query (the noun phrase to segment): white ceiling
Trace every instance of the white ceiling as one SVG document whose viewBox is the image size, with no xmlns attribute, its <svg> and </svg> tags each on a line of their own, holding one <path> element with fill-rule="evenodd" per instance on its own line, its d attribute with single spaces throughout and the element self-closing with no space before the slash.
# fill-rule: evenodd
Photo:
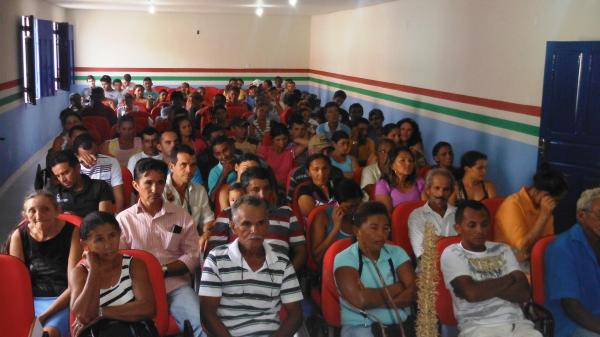
<svg viewBox="0 0 600 337">
<path fill-rule="evenodd" d="M 150 3 L 154 4 L 157 12 L 185 12 L 208 13 L 247 14 L 253 14 L 259 3 L 264 9 L 264 15 L 313 15 L 329 13 L 343 10 L 363 7 L 392 1 L 394 0 L 298 0 L 295 7 L 290 6 L 288 0 L 46 0 L 58 6 L 71 9 L 129 10 L 147 11 Z"/>
</svg>

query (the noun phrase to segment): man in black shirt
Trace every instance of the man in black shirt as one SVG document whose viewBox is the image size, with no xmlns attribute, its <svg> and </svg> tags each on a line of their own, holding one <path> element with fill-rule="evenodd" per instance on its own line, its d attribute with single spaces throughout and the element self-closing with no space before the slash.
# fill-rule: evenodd
<svg viewBox="0 0 600 337">
<path fill-rule="evenodd" d="M 112 213 L 114 200 L 112 189 L 106 182 L 101 180 L 91 179 L 87 176 L 80 173 L 80 165 L 74 153 L 69 150 L 65 150 L 57 152 L 49 158 L 48 166 L 50 167 L 53 174 L 58 180 L 59 184 L 47 188 L 55 197 L 63 212 L 75 214 L 82 217 L 94 211 L 102 211 Z"/>
</svg>

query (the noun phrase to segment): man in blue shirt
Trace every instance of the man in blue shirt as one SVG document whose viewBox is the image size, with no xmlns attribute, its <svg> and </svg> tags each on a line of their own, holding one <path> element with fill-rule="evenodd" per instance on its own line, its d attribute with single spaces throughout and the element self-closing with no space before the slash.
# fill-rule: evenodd
<svg viewBox="0 0 600 337">
<path fill-rule="evenodd" d="M 316 135 L 325 135 L 330 140 L 332 135 L 335 131 L 345 131 L 349 136 L 351 133 L 351 129 L 346 125 L 340 122 L 340 114 L 338 105 L 334 102 L 330 102 L 325 105 L 325 116 L 327 121 L 319 125 L 316 130 Z"/>
<path fill-rule="evenodd" d="M 556 328 L 555 337 L 600 337 L 600 268 L 598 263 L 600 256 L 600 187 L 584 191 L 577 202 L 577 223 L 567 231 L 558 236 L 545 252 L 545 289 L 546 301 L 545 306 L 553 313 Z"/>
<path fill-rule="evenodd" d="M 236 181 L 236 173 L 234 169 L 235 165 L 235 160 L 233 140 L 225 136 L 221 136 L 214 140 L 212 146 L 213 154 L 220 162 L 210 170 L 208 178 L 208 184 L 209 196 L 213 196 L 214 192 L 224 183 L 230 184 Z"/>
</svg>

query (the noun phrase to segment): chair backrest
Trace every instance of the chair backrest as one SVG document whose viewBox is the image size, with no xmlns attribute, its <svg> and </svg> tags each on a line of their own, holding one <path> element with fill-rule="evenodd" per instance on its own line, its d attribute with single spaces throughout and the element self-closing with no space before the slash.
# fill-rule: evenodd
<svg viewBox="0 0 600 337">
<path fill-rule="evenodd" d="M 544 305 L 545 299 L 545 285 L 544 287 L 545 272 L 544 257 L 545 251 L 549 244 L 553 242 L 556 237 L 553 235 L 549 235 L 541 238 L 535 243 L 532 249 L 530 262 L 531 264 L 531 274 L 532 296 L 534 302 L 541 305 Z"/>
<path fill-rule="evenodd" d="M 31 325 L 35 318 L 33 301 L 32 288 L 28 269 L 22 261 L 15 257 L 8 255 L 0 254 L 0 269 L 6 275 L 0 279 L 0 331 L 3 336 L 20 337 L 25 337 L 29 336 Z"/>
<path fill-rule="evenodd" d="M 305 235 L 308 255 L 307 253 L 307 266 L 309 270 L 315 273 L 319 271 L 318 265 L 314 259 L 311 252 L 312 252 L 311 228 L 314 221 L 317 215 L 324 212 L 329 208 L 334 206 L 328 205 L 321 205 L 314 208 L 309 214 L 307 218 L 305 229 Z"/>
<path fill-rule="evenodd" d="M 494 239 L 493 234 L 494 236 L 495 215 L 498 209 L 504 200 L 506 198 L 502 197 L 493 197 L 495 198 L 491 198 L 483 200 L 482 202 L 486 207 L 488 209 L 489 215 L 489 222 L 490 228 L 489 233 L 488 240 L 493 241 Z"/>
<path fill-rule="evenodd" d="M 335 256 L 340 252 L 348 247 L 352 244 L 352 240 L 348 238 L 336 241 L 329 247 L 325 254 L 323 261 L 321 296 L 321 308 L 325 319 L 328 325 L 339 328 L 341 325 L 341 310 L 338 291 L 336 287 L 333 268 Z"/>
<path fill-rule="evenodd" d="M 107 119 L 103 117 L 97 116 L 85 116 L 81 118 L 84 125 L 88 129 L 93 129 L 97 131 L 100 135 L 104 141 L 110 139 L 110 132 L 111 128 L 109 123 Z"/>
<path fill-rule="evenodd" d="M 121 166 L 121 170 L 123 182 L 123 190 L 125 207 L 129 207 L 131 204 L 131 198 L 133 191 L 133 185 L 132 187 L 133 178 L 132 174 L 127 167 L 123 166 Z"/>
<path fill-rule="evenodd" d="M 449 245 L 460 242 L 461 238 L 458 236 L 452 236 L 450 237 L 444 237 L 439 239 L 436 247 L 438 255 L 436 264 L 438 273 L 439 275 L 437 287 L 437 294 L 436 309 L 440 322 L 445 325 L 456 326 L 457 322 L 454 316 L 453 310 L 452 299 L 450 292 L 446 287 L 440 265 L 440 257 L 443 252 Z"/>
<path fill-rule="evenodd" d="M 363 168 L 362 166 L 359 166 L 359 168 L 353 172 L 353 180 L 360 186 L 362 178 L 362 174 Z"/>
<path fill-rule="evenodd" d="M 170 129 L 170 125 L 168 121 L 166 120 L 160 120 L 156 122 L 154 126 L 157 130 L 157 131 L 161 133 Z"/>
<path fill-rule="evenodd" d="M 82 223 L 83 220 L 82 217 L 72 214 L 62 213 L 57 216 L 57 219 L 68 222 L 78 227 L 80 227 Z"/>
<path fill-rule="evenodd" d="M 164 275 L 160 263 L 151 253 L 141 250 L 134 249 L 132 250 L 120 250 L 121 253 L 129 255 L 138 259 L 145 263 L 154 294 L 156 310 L 156 315 L 154 319 L 155 324 L 160 336 L 166 335 L 169 325 L 169 315 L 166 291 L 164 280 Z"/>
<path fill-rule="evenodd" d="M 428 173 L 432 168 L 431 166 L 422 166 L 417 172 L 417 176 L 421 178 L 425 179 Z"/>
<path fill-rule="evenodd" d="M 415 201 L 411 201 L 398 204 L 394 209 L 392 213 L 392 220 L 391 239 L 393 243 L 402 247 L 413 260 L 415 258 L 411 243 L 410 243 L 408 227 L 408 219 L 413 210 L 424 205 L 426 201 L 419 200 Z"/>
<path fill-rule="evenodd" d="M 303 182 L 297 185 L 294 191 L 292 200 L 291 207 L 294 213 L 299 217 L 298 220 L 302 225 L 305 225 L 305 218 L 303 215 L 298 203 L 299 194 L 300 188 L 311 183 L 311 182 L 310 178 L 309 180 Z"/>
</svg>

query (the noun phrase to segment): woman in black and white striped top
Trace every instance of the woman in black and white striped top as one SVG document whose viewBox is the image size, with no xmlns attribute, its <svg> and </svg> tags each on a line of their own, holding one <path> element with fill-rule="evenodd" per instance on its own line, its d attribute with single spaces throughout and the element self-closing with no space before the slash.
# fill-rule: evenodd
<svg viewBox="0 0 600 337">
<path fill-rule="evenodd" d="M 153 293 L 148 274 L 144 262 L 126 255 L 120 254 L 118 250 L 121 231 L 117 221 L 112 214 L 103 212 L 93 212 L 86 216 L 81 227 L 81 238 L 83 242 L 85 260 L 72 270 L 69 279 L 69 285 L 71 289 L 71 310 L 76 320 L 73 326 L 73 334 L 77 335 L 81 328 L 99 319 L 103 318 L 129 322 L 151 320 L 155 313 L 155 306 Z"/>
</svg>

